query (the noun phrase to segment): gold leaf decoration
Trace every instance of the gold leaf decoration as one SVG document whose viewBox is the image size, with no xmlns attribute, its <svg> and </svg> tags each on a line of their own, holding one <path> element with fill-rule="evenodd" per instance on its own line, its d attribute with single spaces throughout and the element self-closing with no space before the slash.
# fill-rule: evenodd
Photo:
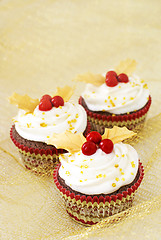
<svg viewBox="0 0 161 240">
<path fill-rule="evenodd" d="M 136 135 L 136 133 L 133 133 L 135 132 L 129 130 L 125 127 L 119 127 L 115 126 L 111 129 L 105 128 L 105 131 L 103 135 L 102 134 L 102 139 L 106 139 L 107 138 L 113 141 L 114 144 L 122 141 L 128 138 L 130 138 Z"/>
<path fill-rule="evenodd" d="M 136 67 L 137 63 L 135 60 L 130 59 L 126 59 L 126 60 L 120 62 L 118 66 L 114 68 L 116 69 L 115 70 L 117 74 L 124 73 L 128 75 L 128 76 L 132 74 L 134 71 Z"/>
<path fill-rule="evenodd" d="M 102 85 L 105 81 L 105 77 L 100 74 L 93 74 L 89 72 L 84 74 L 80 74 L 73 80 L 76 81 L 88 83 L 90 83 L 94 85 L 98 86 Z"/>
<path fill-rule="evenodd" d="M 71 87 L 67 85 L 65 86 L 61 88 L 62 87 L 57 87 L 57 91 L 54 95 L 54 96 L 58 95 L 62 97 L 64 100 L 65 101 L 69 101 L 69 100 L 73 94 L 75 89 L 75 85 L 74 87 Z"/>
<path fill-rule="evenodd" d="M 53 145 L 58 149 L 65 149 L 72 153 L 80 151 L 80 149 L 82 145 L 86 140 L 82 133 L 76 134 L 69 132 L 71 131 L 66 131 L 66 132 L 59 134 L 54 133 L 52 137 L 50 137 L 46 143 L 52 145 Z"/>
<path fill-rule="evenodd" d="M 39 99 L 33 99 L 26 94 L 27 95 L 23 95 L 23 96 L 16 93 L 13 93 L 12 96 L 9 97 L 9 102 L 14 105 L 19 106 L 17 107 L 24 110 L 28 113 L 32 113 L 36 107 L 39 103 Z"/>
</svg>

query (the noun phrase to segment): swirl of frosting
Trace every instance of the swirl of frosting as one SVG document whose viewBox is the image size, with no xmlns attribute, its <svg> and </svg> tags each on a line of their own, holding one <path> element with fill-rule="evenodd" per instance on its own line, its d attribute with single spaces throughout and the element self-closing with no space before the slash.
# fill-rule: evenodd
<svg viewBox="0 0 161 240">
<path fill-rule="evenodd" d="M 100 149 L 98 149 L 94 155 L 88 156 L 84 155 L 81 151 L 74 154 L 67 153 L 60 156 L 61 166 L 59 170 L 59 174 L 61 178 L 65 180 L 66 185 L 70 186 L 74 190 L 86 194 L 90 195 L 97 194 L 109 194 L 117 190 L 121 187 L 125 185 L 129 184 L 135 179 L 138 169 L 138 155 L 135 149 L 129 144 L 118 143 L 114 145 L 114 150 L 109 154 L 107 154 Z"/>
<path fill-rule="evenodd" d="M 51 110 L 47 111 L 40 111 L 37 105 L 33 113 L 28 113 L 28 114 L 23 110 L 19 110 L 19 111 L 18 115 L 14 119 L 16 131 L 20 134 L 19 135 L 28 140 L 46 142 L 49 137 L 54 133 L 61 133 L 67 130 L 72 132 L 73 133 L 77 133 L 84 132 L 86 128 L 87 124 L 87 117 L 86 113 L 84 109 L 81 105 L 72 103 L 70 102 L 65 102 L 64 106 L 61 106 L 57 108 L 53 107 Z"/>
<path fill-rule="evenodd" d="M 106 111 L 110 113 L 117 114 L 123 114 L 128 112 L 132 112 L 140 109 L 145 106 L 149 98 L 149 90 L 146 83 L 138 77 L 134 75 L 131 77 L 129 77 L 129 82 L 127 83 L 120 82 L 114 87 L 108 87 L 105 83 L 103 84 L 99 87 L 96 86 L 91 84 L 87 84 L 85 89 L 82 95 L 86 103 L 89 110 L 96 111 Z"/>
</svg>

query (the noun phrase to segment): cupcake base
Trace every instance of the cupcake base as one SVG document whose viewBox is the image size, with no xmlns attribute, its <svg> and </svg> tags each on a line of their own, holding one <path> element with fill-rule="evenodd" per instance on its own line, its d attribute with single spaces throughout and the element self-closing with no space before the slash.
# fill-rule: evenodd
<svg viewBox="0 0 161 240">
<path fill-rule="evenodd" d="M 66 209 L 68 213 L 74 220 L 87 226 L 90 226 L 97 223 L 103 219 L 104 218 L 115 214 L 125 210 L 132 206 L 132 205 L 136 191 L 140 184 L 143 178 L 144 172 L 142 164 L 139 161 L 139 171 L 137 179 L 133 182 L 133 184 L 126 188 L 126 191 L 124 191 L 116 193 L 117 192 L 107 195 L 104 194 L 100 195 L 85 195 L 74 192 L 76 191 L 69 190 L 62 185 L 59 180 L 58 169 L 59 171 L 60 164 L 58 165 L 54 171 L 54 181 L 63 198 L 65 202 Z"/>
<path fill-rule="evenodd" d="M 19 135 L 15 128 L 14 124 L 11 128 L 10 133 L 10 137 L 20 153 L 23 165 L 29 170 L 32 170 L 34 173 L 39 174 L 48 174 L 48 175 L 52 174 L 55 167 L 59 162 L 59 154 L 65 153 L 68 152 L 64 149 L 58 149 L 54 146 L 52 145 L 48 145 L 44 142 L 32 141 L 25 139 Z M 91 128 L 91 126 L 89 122 L 88 121 L 86 130 L 84 132 L 84 136 L 85 136 L 90 132 Z"/>
<path fill-rule="evenodd" d="M 23 165 L 28 169 L 31 170 L 36 173 L 41 174 L 52 174 L 55 167 L 59 162 L 59 156 L 58 158 L 59 153 L 65 153 L 66 151 L 62 149 L 57 150 L 54 146 L 48 145 L 45 143 L 33 141 L 30 141 L 21 137 L 17 132 L 14 125 L 13 125 L 10 131 L 10 137 L 20 153 Z"/>
<path fill-rule="evenodd" d="M 83 98 L 81 96 L 79 99 L 79 103 L 83 106 L 87 113 L 88 119 L 88 120 L 91 124 L 91 130 L 93 131 L 97 131 L 102 134 L 104 133 L 104 128 L 113 128 L 113 126 L 124 127 L 124 126 L 128 128 L 129 130 L 133 130 L 135 132 L 139 132 L 141 129 L 143 127 L 146 116 L 151 104 L 151 96 L 149 96 L 149 99 L 146 105 L 141 109 L 137 111 L 124 114 L 116 115 L 118 114 L 112 114 L 107 112 L 103 112 L 99 111 L 99 112 L 90 111 L 87 106 Z"/>
</svg>

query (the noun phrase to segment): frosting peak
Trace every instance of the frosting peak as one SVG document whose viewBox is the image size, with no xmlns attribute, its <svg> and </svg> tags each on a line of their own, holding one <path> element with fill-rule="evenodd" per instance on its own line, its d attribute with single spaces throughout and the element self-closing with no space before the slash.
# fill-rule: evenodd
<svg viewBox="0 0 161 240">
<path fill-rule="evenodd" d="M 84 132 L 86 128 L 87 124 L 87 116 L 85 111 L 81 105 L 72 103 L 70 102 L 65 102 L 64 106 L 61 106 L 57 108 L 53 107 L 51 110 L 47 111 L 40 111 L 37 105 L 33 113 L 27 113 L 23 110 L 19 110 L 18 114 L 14 119 L 16 131 L 24 138 L 30 140 L 37 141 L 46 142 L 49 137 L 54 133 L 61 133 L 66 131 L 67 130 L 72 132 L 73 133 L 77 133 Z"/>
<path fill-rule="evenodd" d="M 85 90 L 82 95 L 83 99 L 84 98 L 88 108 L 93 111 L 106 111 L 110 113 L 117 114 L 121 114 L 134 111 L 140 109 L 145 106 L 148 100 L 149 96 L 149 90 L 146 83 L 138 77 L 134 75 L 130 77 L 129 78 L 129 82 L 125 83 L 124 82 L 120 82 L 114 87 L 108 87 L 105 83 L 100 86 L 99 87 L 91 84 L 87 84 Z"/>
<path fill-rule="evenodd" d="M 83 154 L 81 151 L 73 154 L 67 153 L 60 156 L 61 166 L 59 170 L 59 176 L 66 181 L 64 182 L 74 190 L 82 193 L 91 195 L 96 194 L 108 194 L 113 192 L 117 190 L 122 186 L 126 185 L 130 183 L 134 180 L 138 170 L 138 155 L 136 151 L 133 147 L 128 144 L 116 143 L 113 150 L 110 154 L 107 154 L 100 149 L 99 149 L 92 155 L 88 156 Z"/>
</svg>

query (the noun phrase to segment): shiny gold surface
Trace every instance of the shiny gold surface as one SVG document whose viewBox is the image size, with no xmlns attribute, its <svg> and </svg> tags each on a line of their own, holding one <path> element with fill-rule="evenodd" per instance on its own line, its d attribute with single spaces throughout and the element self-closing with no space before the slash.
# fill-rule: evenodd
<svg viewBox="0 0 161 240">
<path fill-rule="evenodd" d="M 81 1 L 49 0 L 45 1 L 39 0 L 17 1 L 19 0 L 1 0 L 0 5 L 0 79 L 1 86 L 0 97 L 1 124 L 0 131 L 0 178 L 1 232 L 1 239 L 108 239 L 137 239 L 160 239 L 161 233 L 160 225 L 161 203 L 161 139 L 161 106 L 161 73 L 160 69 L 161 63 L 161 17 L 160 13 L 161 1 L 133 1 L 125 0 L 121 1 L 97 0 Z M 44 93 L 54 93 L 57 86 L 73 85 L 72 79 L 78 74 L 88 72 L 101 73 L 117 65 L 120 61 L 127 58 L 135 59 L 138 63 L 136 73 L 148 83 L 152 97 L 152 104 L 145 127 L 133 144 L 137 150 L 145 167 L 145 178 L 136 196 L 133 208 L 117 215 L 106 219 L 102 222 L 92 227 L 85 227 L 76 223 L 69 218 L 59 195 L 54 185 L 52 178 L 37 176 L 23 168 L 19 160 L 19 155 L 8 136 L 12 117 L 16 115 L 17 109 L 7 102 L 7 98 L 15 91 L 20 94 L 27 94 L 34 98 L 40 97 Z M 84 83 L 78 83 L 74 99 L 76 100 L 84 87 Z"/>
</svg>

